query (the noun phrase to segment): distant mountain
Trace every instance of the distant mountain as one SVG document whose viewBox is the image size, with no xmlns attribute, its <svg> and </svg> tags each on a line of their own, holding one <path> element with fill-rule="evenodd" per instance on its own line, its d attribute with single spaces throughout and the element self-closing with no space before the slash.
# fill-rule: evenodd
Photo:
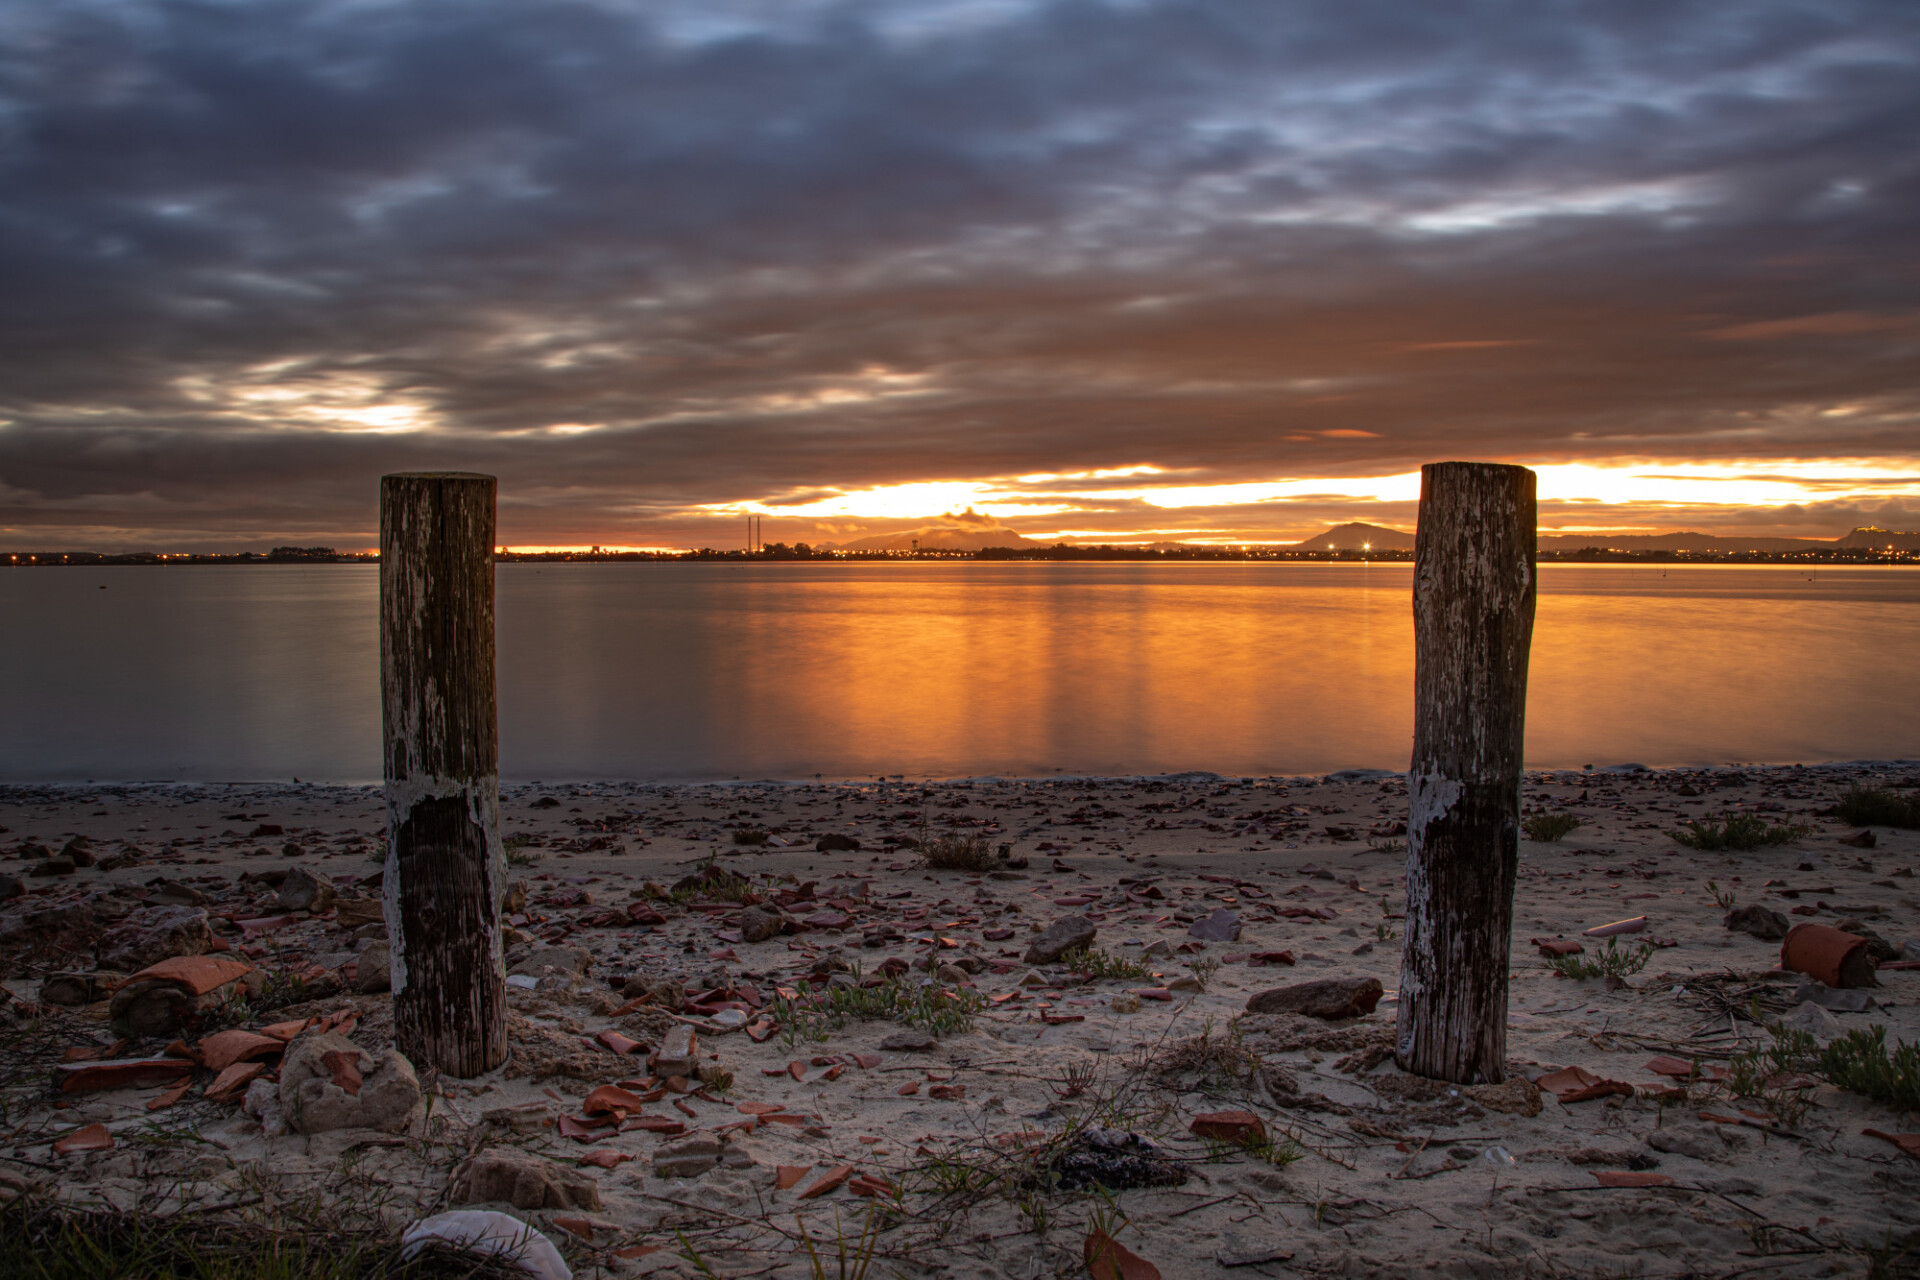
<svg viewBox="0 0 1920 1280">
<path fill-rule="evenodd" d="M 1377 550 L 1412 550 L 1415 546 L 1414 535 L 1389 528 L 1360 522 L 1352 522 L 1331 527 L 1322 533 L 1295 545 L 1292 550 L 1309 551 L 1359 550 L 1365 547 Z"/>
<path fill-rule="evenodd" d="M 1040 545 L 1003 526 L 975 524 L 932 525 L 893 534 L 877 535 L 839 544 L 837 549 L 847 551 L 909 551 L 917 548 L 923 550 L 979 550 L 992 547 L 1031 547 Z"/>
<path fill-rule="evenodd" d="M 1841 548 L 1920 550 L 1920 531 L 1892 531 L 1873 526 L 1855 528 L 1848 534 L 1830 545 Z"/>
</svg>

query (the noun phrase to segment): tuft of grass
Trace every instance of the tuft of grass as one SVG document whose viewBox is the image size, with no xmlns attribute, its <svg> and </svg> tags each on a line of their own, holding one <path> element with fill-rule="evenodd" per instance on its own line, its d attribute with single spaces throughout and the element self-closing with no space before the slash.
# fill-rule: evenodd
<svg viewBox="0 0 1920 1280">
<path fill-rule="evenodd" d="M 527 848 L 533 837 L 517 833 L 503 837 L 506 864 L 511 867 L 530 867 L 540 861 L 541 854 L 529 852 Z"/>
<path fill-rule="evenodd" d="M 1061 962 L 1074 972 L 1088 975 L 1094 979 L 1145 980 L 1152 977 L 1152 971 L 1139 962 L 1125 957 L 1118 956 L 1097 947 L 1087 947 L 1068 952 L 1061 957 Z"/>
<path fill-rule="evenodd" d="M 401 1261 L 400 1231 L 317 1227 L 308 1229 L 212 1220 L 199 1215 L 74 1209 L 29 1196 L 0 1207 L 0 1238 L 9 1242 L 0 1269 L 11 1280 L 99 1280 L 134 1276 L 146 1280 L 454 1280 L 524 1280 L 524 1271 L 498 1260 L 443 1248 L 427 1248 L 410 1260 Z"/>
<path fill-rule="evenodd" d="M 1898 1040 L 1890 1051 L 1886 1045 L 1884 1024 L 1868 1029 L 1855 1029 L 1832 1041 L 1821 1050 L 1814 1069 L 1837 1086 L 1859 1094 L 1893 1108 L 1908 1111 L 1920 1110 L 1920 1045 Z"/>
<path fill-rule="evenodd" d="M 1723 890 L 1715 881 L 1709 880 L 1707 887 L 1719 908 L 1723 910 L 1731 910 L 1737 901 L 1736 896 L 1732 890 L 1728 889 Z"/>
<path fill-rule="evenodd" d="M 865 1280 L 879 1243 L 882 1226 L 881 1214 L 875 1209 L 869 1211 L 858 1237 L 850 1242 L 837 1212 L 834 1224 L 833 1252 L 824 1258 L 798 1215 L 794 1218 L 809 1262 L 809 1280 Z M 825 1265 L 829 1259 L 834 1261 L 835 1269 L 831 1278 Z M 820 1244 L 830 1243 L 823 1239 Z"/>
<path fill-rule="evenodd" d="M 754 827 L 740 827 L 732 829 L 731 834 L 732 843 L 737 846 L 763 846 L 767 844 L 771 833 L 765 829 Z"/>
<path fill-rule="evenodd" d="M 929 869 L 974 872 L 984 872 L 994 869 L 996 861 L 992 845 L 985 836 L 965 836 L 954 833 L 943 833 L 922 841 L 920 848 L 924 866 Z"/>
<path fill-rule="evenodd" d="M 1522 820 L 1522 829 L 1527 839 L 1536 842 L 1550 842 L 1557 841 L 1582 825 L 1581 819 L 1569 813 L 1536 814 Z"/>
<path fill-rule="evenodd" d="M 975 1015 L 988 1006 L 986 997 L 966 989 L 947 990 L 935 984 L 893 979 L 870 987 L 858 985 L 858 970 L 854 971 L 855 985 L 830 985 L 819 989 L 801 981 L 793 999 L 775 998 L 772 1011 L 780 1023 L 784 1040 L 791 1046 L 799 1040 L 824 1041 L 851 1020 L 894 1021 L 942 1035 L 961 1034 L 972 1030 Z"/>
<path fill-rule="evenodd" d="M 1920 828 L 1920 803 L 1888 789 L 1854 784 L 1841 796 L 1834 807 L 1835 815 L 1856 826 L 1885 826 L 1911 829 Z"/>
<path fill-rule="evenodd" d="M 1204 993 L 1208 989 L 1211 981 L 1222 967 L 1222 962 L 1216 958 L 1206 957 L 1194 961 L 1189 968 Z"/>
<path fill-rule="evenodd" d="M 1721 821 L 1690 821 L 1682 828 L 1672 832 L 1672 838 L 1681 845 L 1705 851 L 1748 851 L 1787 844 L 1808 834 L 1811 828 L 1798 824 L 1770 824 L 1762 817 L 1752 814 L 1733 814 Z"/>
<path fill-rule="evenodd" d="M 1608 938 L 1606 950 L 1593 956 L 1573 955 L 1553 957 L 1548 960 L 1548 966 L 1561 976 L 1578 980 L 1597 978 L 1621 978 L 1642 971 L 1656 950 L 1652 943 L 1642 943 L 1630 950 L 1622 950 L 1617 946 L 1618 938 Z"/>
</svg>

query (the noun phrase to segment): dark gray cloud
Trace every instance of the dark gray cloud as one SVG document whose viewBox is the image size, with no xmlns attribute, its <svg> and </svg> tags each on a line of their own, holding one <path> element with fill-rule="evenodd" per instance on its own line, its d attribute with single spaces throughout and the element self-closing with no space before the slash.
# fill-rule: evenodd
<svg viewBox="0 0 1920 1280">
<path fill-rule="evenodd" d="M 1396 473 L 1443 454 L 1541 461 L 1919 459 L 1920 276 L 1920 8 L 1894 0 L 1621 3 L 1182 2 L 1014 4 L 241 3 L 49 0 L 0 15 L 0 523 L 17 544 L 367 538 L 374 475 L 403 466 L 478 466 L 501 474 L 512 541 L 696 541 L 719 521 L 696 508 L 843 487 L 1156 464 L 1193 483 Z M 1287 527 L 1322 511 L 1210 514 L 1226 528 Z M 1111 527 L 1168 523 L 1168 512 L 1119 501 Z"/>
</svg>

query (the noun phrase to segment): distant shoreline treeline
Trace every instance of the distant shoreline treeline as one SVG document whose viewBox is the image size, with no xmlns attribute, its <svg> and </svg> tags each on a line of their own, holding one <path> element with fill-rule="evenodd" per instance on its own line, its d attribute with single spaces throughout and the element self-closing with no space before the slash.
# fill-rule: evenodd
<svg viewBox="0 0 1920 1280">
<path fill-rule="evenodd" d="M 630 562 L 892 562 L 896 561 L 1219 562 L 1263 561 L 1294 562 L 1407 563 L 1414 559 L 1412 550 L 1296 550 L 1286 547 L 1204 547 L 1158 548 L 1105 545 L 1008 548 L 844 551 L 775 544 L 758 551 L 704 549 L 682 552 L 603 551 L 497 552 L 495 563 Z M 1776 552 L 1643 549 L 1625 550 L 1594 546 L 1571 550 L 1540 551 L 1540 563 L 1779 564 L 1920 564 L 1920 551 L 1841 547 Z M 265 553 L 45 552 L 0 553 L 0 567 L 31 568 L 123 566 L 328 564 L 378 563 L 376 552 L 344 553 L 322 547 L 305 548 L 281 547 Z"/>
</svg>

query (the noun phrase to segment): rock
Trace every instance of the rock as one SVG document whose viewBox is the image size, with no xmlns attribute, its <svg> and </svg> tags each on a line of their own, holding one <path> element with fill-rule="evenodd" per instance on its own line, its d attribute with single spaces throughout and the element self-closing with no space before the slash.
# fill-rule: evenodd
<svg viewBox="0 0 1920 1280">
<path fill-rule="evenodd" d="M 383 906 L 380 899 L 371 897 L 336 898 L 334 905 L 336 913 L 335 924 L 342 929 L 351 931 L 372 925 L 384 926 Z"/>
<path fill-rule="evenodd" d="M 354 988 L 358 993 L 371 994 L 386 992 L 391 989 L 391 959 L 390 944 L 385 939 L 372 942 L 357 955 Z"/>
<path fill-rule="evenodd" d="M 1235 1110 L 1197 1114 L 1190 1123 L 1190 1132 L 1197 1136 L 1240 1146 L 1254 1145 L 1266 1141 L 1267 1133 L 1260 1117 L 1248 1112 Z"/>
<path fill-rule="evenodd" d="M 196 907 L 208 905 L 208 896 L 194 887 L 176 882 L 163 880 L 156 885 L 149 885 L 148 905 L 191 906 Z"/>
<path fill-rule="evenodd" d="M 393 1048 L 376 1057 L 336 1032 L 301 1035 L 288 1047 L 280 1073 L 279 1098 L 293 1129 L 309 1134 L 347 1128 L 364 1128 L 396 1133 L 415 1130 L 425 1115 L 425 1102 L 412 1064 Z M 324 1059 L 333 1052 L 355 1065 L 361 1078 L 356 1093 L 338 1083 L 336 1069 Z"/>
<path fill-rule="evenodd" d="M 297 866 L 290 869 L 279 887 L 277 902 L 279 908 L 286 911 L 301 910 L 320 912 L 331 906 L 338 894 L 330 879 L 323 874 L 304 867 Z"/>
<path fill-rule="evenodd" d="M 1220 1245 L 1214 1256 L 1215 1262 L 1223 1268 L 1233 1268 L 1289 1261 L 1294 1256 L 1293 1251 L 1276 1240 L 1253 1240 L 1231 1231 L 1223 1231 L 1220 1237 Z"/>
<path fill-rule="evenodd" d="M 1203 989 L 1202 985 L 1197 978 L 1189 975 L 1184 975 L 1166 981 L 1164 985 L 1166 990 L 1178 994 L 1199 994 Z"/>
<path fill-rule="evenodd" d="M 1142 1004 L 1141 997 L 1132 992 L 1123 992 L 1114 995 L 1110 1001 L 1110 1006 L 1116 1013 L 1127 1014 L 1137 1013 L 1140 1009 Z"/>
<path fill-rule="evenodd" d="M 1868 953 L 1877 961 L 1896 961 L 1899 957 L 1899 952 L 1889 941 L 1869 927 L 1856 919 L 1849 918 L 1837 921 L 1833 927 L 1840 931 L 1866 939 Z"/>
<path fill-rule="evenodd" d="M 827 833 L 820 836 L 816 842 L 816 851 L 824 852 L 835 851 L 861 851 L 862 845 L 858 839 L 841 833 Z"/>
<path fill-rule="evenodd" d="M 1299 983 L 1258 993 L 1249 998 L 1246 1006 L 1247 1012 L 1259 1014 L 1292 1013 L 1328 1020 L 1363 1016 L 1372 1012 L 1384 992 L 1380 982 L 1373 978 L 1332 978 Z"/>
<path fill-rule="evenodd" d="M 86 836 L 75 836 L 61 849 L 61 856 L 72 862 L 76 868 L 92 868 L 98 861 Z"/>
<path fill-rule="evenodd" d="M 1800 1003 L 1809 1003 L 1833 1012 L 1867 1012 L 1879 1006 L 1873 997 L 1864 990 L 1832 988 L 1816 981 L 1804 981 L 1793 991 L 1793 999 Z"/>
<path fill-rule="evenodd" d="M 522 1211 L 567 1209 L 600 1211 L 602 1203 L 597 1183 L 591 1177 L 530 1153 L 510 1147 L 481 1151 L 456 1170 L 451 1189 L 451 1203 L 462 1204 L 505 1202 Z"/>
<path fill-rule="evenodd" d="M 1206 917 L 1194 922 L 1188 929 L 1189 936 L 1210 941 L 1232 942 L 1238 940 L 1241 930 L 1240 920 L 1235 912 L 1226 908 L 1217 908 Z"/>
<path fill-rule="evenodd" d="M 213 936 L 207 911 L 196 907 L 164 906 L 137 909 L 103 934 L 96 947 L 97 958 L 101 967 L 127 972 L 137 972 L 170 957 L 204 955 L 212 944 Z"/>
<path fill-rule="evenodd" d="M 1143 959 L 1158 960 L 1170 959 L 1174 953 L 1171 944 L 1164 939 L 1160 939 L 1147 946 L 1143 953 Z"/>
<path fill-rule="evenodd" d="M 1734 909 L 1725 916 L 1723 924 L 1727 930 L 1744 932 L 1763 941 L 1777 941 L 1785 938 L 1790 926 L 1786 916 L 1763 906 L 1756 904 Z"/>
<path fill-rule="evenodd" d="M 1047 987 L 1051 985 L 1048 979 L 1036 970 L 1029 970 L 1018 982 L 1018 987 L 1035 988 Z"/>
<path fill-rule="evenodd" d="M 88 905 L 77 903 L 38 907 L 28 902 L 0 912 L 0 978 L 10 977 L 18 968 L 49 959 L 71 961 L 72 955 L 90 953 L 102 931 L 100 923 Z"/>
<path fill-rule="evenodd" d="M 124 974 L 103 970 L 86 972 L 67 972 L 51 974 L 43 980 L 37 997 L 44 1003 L 66 1007 L 81 1007 L 109 997 L 124 978 Z"/>
<path fill-rule="evenodd" d="M 647 997 L 651 1004 L 668 1011 L 678 1011 L 685 1003 L 685 985 L 678 980 L 652 977 L 645 975 L 634 975 L 627 978 L 622 987 L 622 995 L 628 999 Z"/>
<path fill-rule="evenodd" d="M 25 894 L 26 890 L 24 883 L 19 877 L 9 874 L 0 874 L 0 901 L 9 901 Z"/>
<path fill-rule="evenodd" d="M 248 962 L 228 956 L 204 955 L 168 958 L 135 973 L 114 991 L 109 1007 L 110 1022 L 116 1034 L 128 1037 L 169 1038 L 196 1031 L 230 1009 L 233 1001 L 254 996 L 264 989 L 264 976 Z"/>
<path fill-rule="evenodd" d="M 488 1109 L 482 1113 L 482 1121 L 489 1124 L 498 1125 L 518 1133 L 537 1133 L 550 1124 L 553 1117 L 553 1109 L 547 1102 L 535 1101 Z"/>
<path fill-rule="evenodd" d="M 592 964 L 592 953 L 585 947 L 537 946 L 507 970 L 510 975 L 539 978 L 557 975 L 570 980 L 585 976 Z"/>
<path fill-rule="evenodd" d="M 661 1147 L 655 1151 L 653 1158 L 654 1173 L 660 1177 L 697 1177 L 715 1168 L 725 1154 L 725 1144 L 716 1138 L 704 1135 L 696 1135 Z"/>
<path fill-rule="evenodd" d="M 1695 1123 L 1682 1123 L 1669 1127 L 1663 1127 L 1650 1133 L 1646 1140 L 1649 1147 L 1664 1153 L 1678 1154 L 1703 1161 L 1717 1159 L 1725 1154 L 1725 1146 L 1717 1133 L 1709 1131 L 1706 1125 Z"/>
<path fill-rule="evenodd" d="M 429 1217 L 408 1227 L 402 1237 L 401 1262 L 405 1264 L 430 1247 L 450 1249 L 484 1264 L 480 1266 L 457 1266 L 451 1269 L 459 1274 L 516 1274 L 527 1280 L 574 1280 L 572 1271 L 546 1234 L 508 1214 L 494 1211 L 454 1210 Z M 403 1266 L 400 1271 L 410 1273 L 415 1269 Z"/>
<path fill-rule="evenodd" d="M 1783 1027 L 1808 1033 L 1823 1041 L 1839 1036 L 1843 1029 L 1839 1020 L 1830 1012 L 1816 1003 L 1804 1002 L 1792 1009 L 1781 1019 Z"/>
<path fill-rule="evenodd" d="M 29 869 L 28 875 L 44 877 L 71 875 L 75 869 L 75 864 L 68 858 L 55 856 L 38 862 Z"/>
<path fill-rule="evenodd" d="M 1488 1084 L 1468 1086 L 1463 1089 L 1465 1095 L 1487 1110 L 1530 1117 L 1537 1116 L 1542 1109 L 1541 1090 L 1525 1077 L 1514 1077 L 1500 1084 Z"/>
<path fill-rule="evenodd" d="M 692 1078 L 696 1075 L 698 1066 L 698 1039 L 692 1027 L 682 1024 L 676 1024 L 663 1035 L 660 1049 L 652 1056 L 651 1064 L 655 1074 L 663 1078 L 676 1076 Z"/>
<path fill-rule="evenodd" d="M 249 1084 L 242 1101 L 242 1112 L 260 1121 L 262 1132 L 269 1137 L 282 1137 L 288 1132 L 285 1114 L 280 1104 L 277 1082 L 267 1079 L 255 1079 Z"/>
<path fill-rule="evenodd" d="M 738 919 L 738 926 L 743 942 L 754 943 L 765 941 L 778 936 L 785 931 L 787 921 L 784 914 L 775 909 L 755 904 L 743 910 Z"/>
<path fill-rule="evenodd" d="M 965 984 L 971 976 L 966 969 L 957 964 L 952 963 L 940 964 L 936 972 L 936 976 L 939 981 L 952 985 L 958 985 Z"/>
<path fill-rule="evenodd" d="M 1025 955 L 1025 962 L 1031 964 L 1047 964 L 1056 962 L 1068 952 L 1090 947 L 1097 937 L 1097 926 L 1083 916 L 1070 916 L 1054 922 L 1032 941 Z"/>
<path fill-rule="evenodd" d="M 885 1037 L 878 1046 L 882 1051 L 895 1052 L 923 1052 L 932 1050 L 938 1047 L 938 1041 L 932 1034 L 919 1030 L 903 1029 L 892 1033 Z"/>
</svg>

